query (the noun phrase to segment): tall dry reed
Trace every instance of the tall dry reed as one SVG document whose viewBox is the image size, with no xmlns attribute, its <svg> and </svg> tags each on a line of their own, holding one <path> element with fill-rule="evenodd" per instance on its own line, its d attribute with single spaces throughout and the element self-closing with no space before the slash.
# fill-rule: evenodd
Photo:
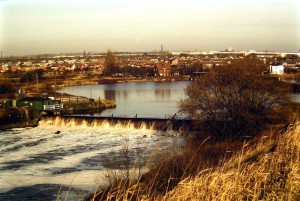
<svg viewBox="0 0 300 201">
<path fill-rule="evenodd" d="M 213 169 L 206 169 L 202 171 L 194 178 L 189 178 L 181 181 L 176 188 L 160 198 L 162 200 L 286 200 L 284 201 L 300 200 L 300 140 L 300 125 L 274 140 L 262 139 L 260 143 L 254 148 L 247 150 L 247 146 L 237 155 L 223 165 Z"/>
</svg>

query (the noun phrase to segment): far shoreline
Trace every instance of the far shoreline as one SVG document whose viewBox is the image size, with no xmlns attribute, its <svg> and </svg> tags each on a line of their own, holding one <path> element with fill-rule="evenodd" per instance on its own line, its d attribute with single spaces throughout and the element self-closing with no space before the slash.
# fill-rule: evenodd
<svg viewBox="0 0 300 201">
<path fill-rule="evenodd" d="M 96 79 L 88 80 L 84 79 L 82 80 L 78 80 L 75 82 L 65 81 L 64 80 L 62 84 L 56 86 L 56 89 L 61 89 L 65 87 L 72 86 L 94 85 L 109 84 L 127 83 L 144 82 L 172 82 L 183 81 L 187 81 L 191 80 L 186 76 L 182 77 L 184 76 L 180 77 L 161 77 L 141 78 L 115 77 L 106 77 L 102 79 Z"/>
</svg>

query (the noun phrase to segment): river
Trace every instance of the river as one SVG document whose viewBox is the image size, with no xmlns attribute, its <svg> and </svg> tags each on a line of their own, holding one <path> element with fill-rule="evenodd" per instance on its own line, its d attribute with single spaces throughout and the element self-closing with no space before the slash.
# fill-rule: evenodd
<svg viewBox="0 0 300 201">
<path fill-rule="evenodd" d="M 58 199 L 75 200 L 82 200 L 82 198 L 95 190 L 97 186 L 107 186 L 107 169 L 113 169 L 117 171 L 122 171 L 126 168 L 120 166 L 124 159 L 123 153 L 124 145 L 128 146 L 130 151 L 130 169 L 143 166 L 149 162 L 147 158 L 154 153 L 159 154 L 170 146 L 181 142 L 181 138 L 177 137 L 178 133 L 171 130 L 164 132 L 155 130 L 142 124 L 138 129 L 129 122 L 124 124 L 119 123 L 112 125 L 108 122 L 97 120 L 89 123 L 83 120 L 54 118 L 48 118 L 41 121 L 38 127 L 6 130 L 0 132 L 0 200 L 54 200 Z M 105 111 L 101 115 L 130 116 L 137 114 L 141 117 L 163 117 L 171 115 L 177 112 L 177 102 L 184 97 L 184 89 L 189 82 L 173 82 L 171 83 L 127 83 L 106 85 L 80 86 L 69 87 L 61 90 L 59 92 L 96 98 L 114 99 L 117 104 L 117 108 Z M 145 163 L 140 164 L 141 158 Z"/>
<path fill-rule="evenodd" d="M 58 91 L 61 93 L 67 93 L 72 95 L 83 96 L 96 99 L 107 99 L 116 101 L 117 107 L 113 109 L 104 110 L 101 114 L 103 116 L 110 116 L 112 115 L 122 117 L 133 117 L 136 115 L 139 117 L 154 117 L 163 118 L 173 116 L 178 110 L 178 101 L 184 97 L 184 90 L 190 82 L 188 81 L 182 81 L 178 82 L 146 82 L 110 84 L 96 85 L 75 86 L 67 87 Z"/>
<path fill-rule="evenodd" d="M 125 170 L 122 166 L 124 154 L 122 155 L 125 144 L 130 151 L 127 157 L 131 164 L 130 168 L 143 167 L 148 161 L 148 156 L 161 152 L 170 145 L 181 141 L 181 137 L 175 137 L 178 133 L 174 131 L 170 130 L 166 132 L 154 130 L 142 124 L 140 127 L 136 128 L 129 122 L 126 124 L 116 124 L 112 125 L 108 122 L 96 120 L 90 123 L 83 120 L 69 119 L 63 119 L 57 118 L 48 118 L 41 121 L 38 127 L 32 128 L 14 129 L 1 132 L 0 137 L 0 200 L 56 200 L 57 196 L 61 196 L 64 200 L 67 193 L 69 199 L 71 195 L 80 200 L 78 193 L 80 189 L 80 196 L 86 196 L 88 192 L 92 192 L 97 186 L 103 186 L 107 185 L 107 181 L 105 177 L 108 169 Z M 145 163 L 140 164 L 139 161 L 145 161 Z M 58 130 L 60 134 L 55 134 Z"/>
</svg>

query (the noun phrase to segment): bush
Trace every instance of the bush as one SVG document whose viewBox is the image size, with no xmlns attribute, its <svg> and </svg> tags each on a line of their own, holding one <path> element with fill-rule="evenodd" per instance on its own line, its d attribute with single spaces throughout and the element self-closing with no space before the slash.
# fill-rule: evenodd
<svg viewBox="0 0 300 201">
<path fill-rule="evenodd" d="M 14 86 L 12 84 L 6 83 L 1 83 L 0 86 L 0 94 L 13 93 L 15 92 Z"/>
<path fill-rule="evenodd" d="M 20 79 L 20 83 L 32 82 L 32 81 L 36 80 L 36 79 L 38 75 L 38 79 L 43 79 L 42 76 L 44 72 L 42 69 L 40 69 L 36 70 L 30 71 L 24 74 Z"/>
<path fill-rule="evenodd" d="M 217 140 L 236 139 L 244 135 L 254 135 L 267 124 L 278 120 L 282 115 L 284 106 L 288 101 L 286 94 L 288 90 L 280 82 L 262 75 L 266 68 L 262 62 L 252 57 L 244 57 L 246 58 L 235 61 L 230 65 L 214 68 L 206 75 L 193 82 L 187 87 L 186 92 L 187 98 L 181 101 L 179 105 L 180 111 L 186 114 L 189 118 L 197 120 L 197 125 L 200 131 L 208 133 Z"/>
<path fill-rule="evenodd" d="M 11 108 L 9 109 L 1 109 L 0 112 L 0 126 L 3 125 L 16 123 L 21 122 L 25 122 L 26 120 L 26 115 L 24 110 L 21 109 L 17 109 Z"/>
</svg>

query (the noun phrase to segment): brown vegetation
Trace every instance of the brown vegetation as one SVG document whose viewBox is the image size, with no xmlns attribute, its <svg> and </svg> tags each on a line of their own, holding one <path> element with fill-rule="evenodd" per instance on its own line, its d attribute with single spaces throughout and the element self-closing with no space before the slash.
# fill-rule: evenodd
<svg viewBox="0 0 300 201">
<path fill-rule="evenodd" d="M 161 200 L 291 200 L 300 200 L 300 166 L 300 148 L 298 140 L 300 136 L 300 129 L 299 124 L 295 129 L 272 140 L 267 137 L 261 139 L 260 143 L 250 149 L 245 144 L 243 149 L 231 159 L 222 165 L 212 169 L 207 169 L 200 171 L 196 177 L 192 177 L 182 181 L 174 190 L 161 198 Z"/>
<path fill-rule="evenodd" d="M 191 118 L 197 120 L 199 128 L 202 133 L 208 134 L 217 140 L 234 139 L 247 135 L 253 136 L 261 130 L 269 123 L 282 121 L 285 107 L 288 101 L 286 95 L 289 90 L 285 89 L 281 83 L 269 77 L 263 76 L 266 66 L 260 61 L 255 58 L 249 57 L 243 59 L 238 60 L 227 66 L 213 68 L 210 72 L 189 85 L 186 91 L 187 98 L 180 102 L 180 110 Z"/>
<path fill-rule="evenodd" d="M 104 76 L 110 76 L 118 72 L 119 70 L 119 68 L 116 62 L 116 55 L 110 50 L 108 50 L 105 58 L 104 67 L 105 67 L 104 72 Z"/>
<path fill-rule="evenodd" d="M 31 111 L 26 111 L 26 109 L 20 108 L 12 108 L 8 109 L 0 109 L 0 129 L 16 128 L 19 127 L 32 126 L 37 124 L 37 120 L 35 117 L 34 113 Z"/>
<path fill-rule="evenodd" d="M 286 134 L 280 135 L 281 127 L 268 129 L 259 136 L 248 141 L 241 142 L 237 141 L 234 143 L 231 141 L 213 143 L 210 138 L 202 141 L 188 140 L 181 151 L 176 153 L 175 150 L 163 153 L 159 160 L 155 160 L 155 163 L 149 171 L 137 180 L 121 180 L 103 191 L 97 191 L 86 200 L 216 200 L 270 200 L 278 198 L 282 200 L 292 200 L 299 198 L 300 182 L 299 160 L 300 146 L 296 139 L 300 137 L 300 127 L 289 126 Z"/>
</svg>

